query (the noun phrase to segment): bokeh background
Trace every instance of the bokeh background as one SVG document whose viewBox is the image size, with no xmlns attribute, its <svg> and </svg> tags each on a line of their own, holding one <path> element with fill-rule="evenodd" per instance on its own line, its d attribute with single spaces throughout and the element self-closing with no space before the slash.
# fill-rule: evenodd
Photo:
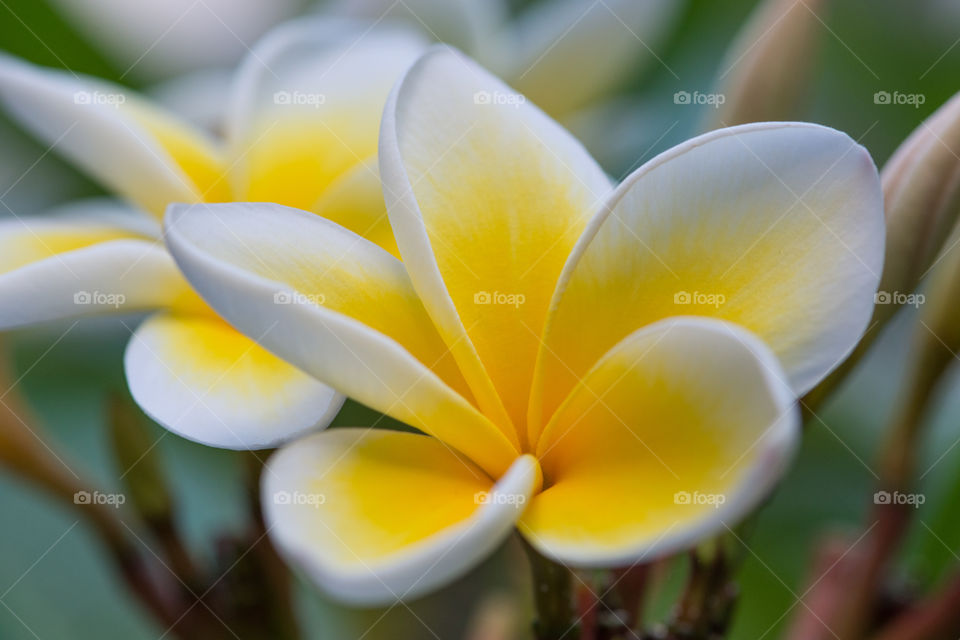
<svg viewBox="0 0 960 640">
<path fill-rule="evenodd" d="M 905 309 L 836 396 L 810 420 L 801 452 L 788 476 L 745 538 L 749 551 L 741 572 L 741 598 L 731 637 L 744 640 L 779 637 L 800 605 L 815 545 L 836 531 L 857 531 L 868 506 L 874 480 L 875 452 L 895 398 L 912 329 L 912 308 Z M 812 68 L 811 82 L 797 111 L 798 118 L 839 128 L 868 147 L 879 167 L 920 122 L 960 88 L 960 2 L 949 0 L 828 0 L 818 3 L 818 51 L 812 59 L 796 59 L 797 70 Z M 233 65 L 270 25 L 319 6 L 290 0 L 188 2 L 187 22 L 169 29 L 170 42 L 142 53 L 142 38 L 118 6 L 140 4 L 97 0 L 0 0 L 0 50 L 42 64 L 100 76 L 177 101 L 177 87 L 162 84 L 188 68 Z M 164 635 L 123 587 L 103 549 L 72 510 L 0 471 L 0 636 L 4 640 L 55 639 L 156 640 Z M 713 107 L 674 104 L 675 91 L 714 91 L 726 69 L 728 48 L 757 3 L 753 0 L 677 0 L 677 13 L 649 59 L 627 81 L 603 122 L 602 140 L 594 151 L 611 175 L 620 176 L 657 153 L 701 131 Z M 18 389 L 26 395 L 63 460 L 108 488 L 120 489 L 122 473 L 112 460 L 105 422 L 108 396 L 125 392 L 121 357 L 129 332 L 117 319 L 92 319 L 11 334 Z M 514 539 L 480 568 L 454 586 L 418 602 L 385 610 L 347 610 L 323 599 L 304 584 L 298 590 L 298 604 L 308 638 L 459 638 L 478 610 L 528 598 L 524 559 Z M 899 571 L 905 587 L 931 585 L 960 563 L 960 384 L 955 374 L 942 391 L 925 442 L 920 467 L 924 494 Z M 223 535 L 240 532 L 246 519 L 242 455 L 192 444 L 156 427 L 152 433 L 178 502 L 179 524 L 194 553 L 212 563 Z M 0 215 L 28 215 L 67 200 L 101 193 L 97 187 L 0 115 Z M 663 569 L 663 585 L 650 604 L 650 617 L 662 615 L 683 572 L 682 562 Z M 923 105 L 876 104 L 878 90 L 923 95 Z M 366 425 L 378 415 L 349 403 L 335 424 Z M 171 23 L 160 15 L 153 27 L 161 37 Z M 510 3 L 513 12 L 553 0 Z M 81 3 L 98 7 L 99 18 L 79 9 Z"/>
</svg>

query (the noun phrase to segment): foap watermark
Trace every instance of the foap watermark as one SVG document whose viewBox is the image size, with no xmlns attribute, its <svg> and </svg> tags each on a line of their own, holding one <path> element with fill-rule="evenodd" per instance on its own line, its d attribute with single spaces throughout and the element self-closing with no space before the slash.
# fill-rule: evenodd
<svg viewBox="0 0 960 640">
<path fill-rule="evenodd" d="M 681 90 L 674 93 L 673 100 L 676 105 L 708 105 L 717 108 L 725 103 L 726 99 L 725 95 L 721 93 L 705 93 L 698 91 L 689 92 Z"/>
<path fill-rule="evenodd" d="M 273 503 L 280 505 L 299 505 L 317 507 L 323 505 L 326 501 L 326 496 L 321 493 L 307 493 L 296 491 L 292 492 L 284 491 L 278 491 L 273 496 Z"/>
<path fill-rule="evenodd" d="M 474 496 L 474 503 L 480 505 L 522 505 L 526 503 L 526 496 L 522 494 L 517 494 L 479 491 Z"/>
<path fill-rule="evenodd" d="M 914 293 L 905 293 L 897 291 L 890 292 L 884 291 L 878 291 L 875 295 L 875 305 L 887 305 L 891 304 L 904 306 L 908 305 L 917 308 L 926 302 L 924 294 Z"/>
<path fill-rule="evenodd" d="M 117 308 L 125 304 L 126 296 L 121 293 L 115 293 L 95 291 L 91 292 L 87 291 L 78 291 L 74 293 L 73 300 L 74 304 L 79 305 L 87 305 L 110 306 Z"/>
<path fill-rule="evenodd" d="M 73 96 L 74 103 L 81 105 L 103 105 L 110 106 L 117 108 L 126 102 L 126 97 L 123 93 L 118 93 L 95 91 L 76 91 Z"/>
<path fill-rule="evenodd" d="M 303 304 L 306 305 L 322 305 L 326 302 L 324 294 L 306 294 L 295 291 L 281 291 L 274 294 L 274 304 L 283 305 Z"/>
<path fill-rule="evenodd" d="M 478 105 L 497 105 L 518 107 L 526 102 L 526 98 L 521 94 L 497 91 L 479 91 L 474 94 L 474 103 Z"/>
<path fill-rule="evenodd" d="M 105 493 L 98 491 L 88 492 L 90 491 L 79 491 L 74 494 L 73 500 L 75 505 L 103 505 L 118 508 L 126 502 L 126 496 L 121 493 Z"/>
<path fill-rule="evenodd" d="M 878 105 L 908 105 L 917 108 L 926 102 L 925 94 L 918 93 L 910 94 L 897 91 L 890 92 L 886 91 L 879 91 L 874 94 L 874 103 Z"/>
<path fill-rule="evenodd" d="M 703 493 L 698 491 L 691 492 L 685 491 L 679 491 L 674 494 L 674 503 L 678 505 L 709 505 L 718 508 L 726 502 L 726 496 L 722 494 Z"/>
<path fill-rule="evenodd" d="M 717 293 L 679 291 L 674 294 L 674 304 L 679 305 L 697 305 L 712 306 L 717 309 L 724 304 L 726 300 L 725 295 Z"/>
<path fill-rule="evenodd" d="M 903 493 L 899 491 L 890 492 L 886 491 L 879 491 L 874 494 L 874 504 L 879 505 L 906 505 L 918 508 L 925 503 L 925 494 Z"/>
<path fill-rule="evenodd" d="M 318 108 L 327 102 L 325 94 L 296 91 L 278 91 L 273 94 L 273 100 L 274 104 L 284 106 L 308 106 Z"/>
<path fill-rule="evenodd" d="M 517 308 L 525 303 L 525 295 L 520 293 L 504 293 L 496 291 L 492 292 L 484 291 L 477 291 L 474 296 L 474 303 L 478 305 L 508 305 Z"/>
</svg>

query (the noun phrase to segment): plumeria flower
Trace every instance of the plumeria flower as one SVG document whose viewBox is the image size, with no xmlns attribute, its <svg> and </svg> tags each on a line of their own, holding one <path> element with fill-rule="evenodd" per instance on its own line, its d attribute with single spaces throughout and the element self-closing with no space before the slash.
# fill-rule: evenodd
<svg viewBox="0 0 960 640">
<path fill-rule="evenodd" d="M 54 0 L 62 14 L 86 34 L 93 45 L 103 49 L 127 76 L 157 78 L 214 66 L 231 66 L 237 63 L 248 50 L 248 44 L 256 41 L 271 27 L 294 16 L 301 7 L 297 0 L 275 0 L 268 2 L 253 0 L 170 0 L 158 3 L 148 0 Z"/>
<path fill-rule="evenodd" d="M 424 50 L 420 40 L 403 31 L 363 29 L 340 21 L 305 20 L 284 25 L 265 38 L 239 68 L 228 96 L 230 119 L 226 138 L 213 140 L 154 105 L 124 89 L 90 78 L 34 67 L 8 57 L 0 59 L 0 99 L 19 122 L 125 200 L 127 204 L 80 203 L 50 216 L 6 219 L 0 225 L 0 330 L 68 317 L 159 309 L 136 329 L 125 353 L 126 376 L 134 399 L 158 422 L 189 439 L 226 448 L 268 447 L 313 428 L 326 426 L 339 410 L 344 397 L 228 326 L 185 282 L 162 243 L 160 218 L 170 202 L 270 201 L 298 207 L 326 217 L 367 238 L 388 253 L 397 254 L 384 205 L 376 163 L 378 127 L 384 103 L 396 77 Z"/>
<path fill-rule="evenodd" d="M 337 0 L 331 10 L 353 17 L 405 19 L 408 23 L 427 32 L 438 40 L 464 49 L 552 116 L 562 118 L 597 105 L 642 67 L 658 61 L 656 50 L 685 3 L 675 0 L 555 0 L 539 3 L 512 17 L 505 0 Z"/>
<path fill-rule="evenodd" d="M 865 150 L 840 131 L 805 123 L 764 123 L 714 131 L 669 150 L 644 165 L 616 187 L 569 133 L 477 64 L 444 46 L 421 57 L 395 86 L 382 119 L 379 160 L 386 202 L 401 258 L 329 220 L 273 204 L 174 205 L 168 212 L 168 246 L 187 278 L 215 309 L 249 337 L 345 394 L 424 433 L 338 427 L 288 444 L 269 461 L 262 492 L 271 535 L 284 554 L 329 593 L 352 603 L 375 604 L 420 595 L 460 575 L 500 544 L 515 526 L 540 553 L 571 566 L 621 566 L 675 551 L 730 526 L 756 505 L 780 476 L 798 437 L 795 395 L 809 389 L 852 350 L 870 318 L 885 242 L 877 169 Z M 277 306 L 275 296 L 297 298 L 301 304 Z"/>
<path fill-rule="evenodd" d="M 612 96 L 635 76 L 650 66 L 664 64 L 657 52 L 685 4 L 677 0 L 554 0 L 538 3 L 513 17 L 505 0 L 334 0 L 316 9 L 319 14 L 343 16 L 376 24 L 386 20 L 404 22 L 408 28 L 430 38 L 462 48 L 506 80 L 552 116 L 578 128 L 582 135 L 588 135 L 590 146 L 605 151 L 623 144 L 622 133 L 615 139 L 603 125 L 608 124 L 612 113 L 623 120 L 636 115 L 640 108 L 635 100 L 613 101 Z M 156 90 L 165 102 L 193 115 L 206 126 L 215 128 L 219 102 L 211 87 L 216 81 L 214 72 L 207 71 L 167 83 Z M 207 18 L 216 9 L 194 10 L 187 15 Z M 116 2 L 120 0 L 95 0 L 99 2 Z"/>
<path fill-rule="evenodd" d="M 552 0 L 525 4 L 520 11 L 512 11 L 506 0 L 335 0 L 328 10 L 356 18 L 405 20 L 407 24 L 432 38 L 462 49 L 573 133 L 599 161 L 608 167 L 636 168 L 635 160 L 640 151 L 656 145 L 657 139 L 676 119 L 664 120 L 660 98 L 650 94 L 636 82 L 654 71 L 673 78 L 677 75 L 665 59 L 665 46 L 687 3 L 683 0 Z"/>
</svg>

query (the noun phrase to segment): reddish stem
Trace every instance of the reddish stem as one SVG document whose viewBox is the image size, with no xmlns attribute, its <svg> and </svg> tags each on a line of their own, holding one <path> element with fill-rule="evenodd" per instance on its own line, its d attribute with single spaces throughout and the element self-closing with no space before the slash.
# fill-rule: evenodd
<svg viewBox="0 0 960 640">
<path fill-rule="evenodd" d="M 942 590 L 927 600 L 908 609 L 888 624 L 882 632 L 875 636 L 872 640 L 952 640 L 960 636 L 960 575 L 955 575 Z"/>
</svg>

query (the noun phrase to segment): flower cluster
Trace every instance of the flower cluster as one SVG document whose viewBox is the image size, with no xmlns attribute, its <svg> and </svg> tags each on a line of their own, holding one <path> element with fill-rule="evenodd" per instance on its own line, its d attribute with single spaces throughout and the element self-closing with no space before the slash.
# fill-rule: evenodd
<svg viewBox="0 0 960 640">
<path fill-rule="evenodd" d="M 809 123 L 759 123 L 716 129 L 661 153 L 615 185 L 581 144 L 557 122 L 466 55 L 447 45 L 428 45 L 405 30 L 383 27 L 357 37 L 338 22 L 312 20 L 285 25 L 266 37 L 236 73 L 221 137 L 215 139 L 125 89 L 0 58 L 0 99 L 13 116 L 127 202 L 83 202 L 53 216 L 4 222 L 0 229 L 0 328 L 97 313 L 151 311 L 129 341 L 124 364 L 132 396 L 155 421 L 187 438 L 225 449 L 279 448 L 263 474 L 262 501 L 271 537 L 286 558 L 332 595 L 354 604 L 384 604 L 430 592 L 468 571 L 516 529 L 540 554 L 573 567 L 617 567 L 683 550 L 732 526 L 756 507 L 783 473 L 799 439 L 797 398 L 821 382 L 856 347 L 873 313 L 884 257 L 883 199 L 877 169 L 866 150 L 842 132 Z M 420 431 L 327 427 L 347 396 Z"/>
</svg>

